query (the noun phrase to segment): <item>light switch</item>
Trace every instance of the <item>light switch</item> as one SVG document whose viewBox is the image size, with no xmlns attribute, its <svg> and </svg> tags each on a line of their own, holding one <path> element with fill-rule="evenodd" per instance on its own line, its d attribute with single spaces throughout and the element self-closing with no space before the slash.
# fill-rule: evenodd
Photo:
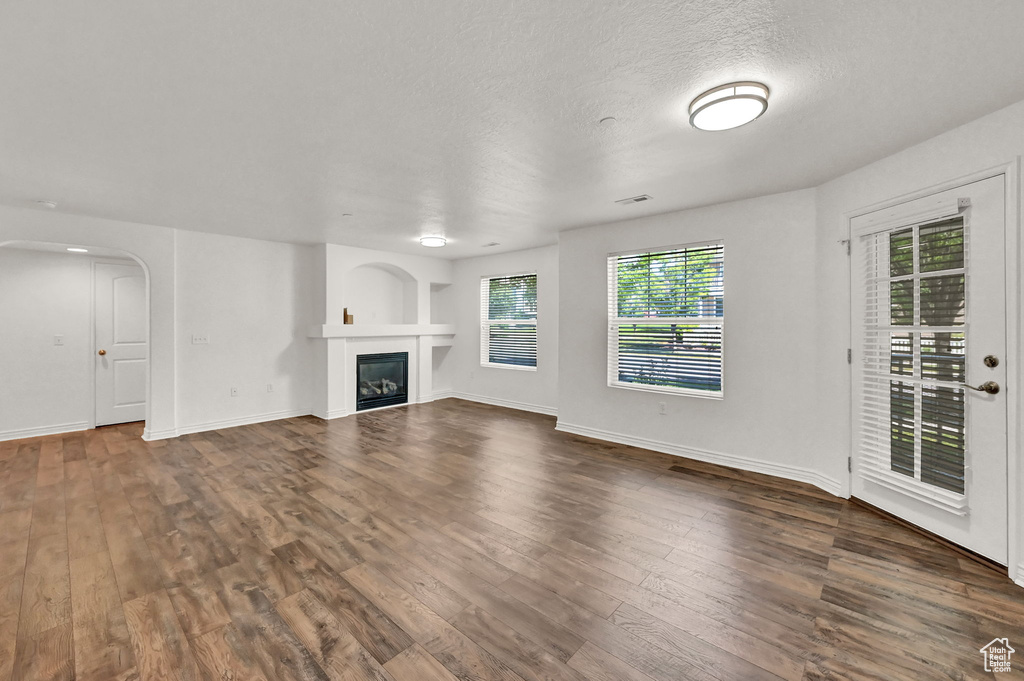
<svg viewBox="0 0 1024 681">
<path fill-rule="evenodd" d="M 64 346 L 64 336 L 62 335 L 55 335 L 54 338 L 54 345 L 57 346 Z"/>
<path fill-rule="evenodd" d="M 209 337 L 205 334 L 200 335 L 194 334 L 192 337 L 192 344 L 209 344 Z"/>
</svg>

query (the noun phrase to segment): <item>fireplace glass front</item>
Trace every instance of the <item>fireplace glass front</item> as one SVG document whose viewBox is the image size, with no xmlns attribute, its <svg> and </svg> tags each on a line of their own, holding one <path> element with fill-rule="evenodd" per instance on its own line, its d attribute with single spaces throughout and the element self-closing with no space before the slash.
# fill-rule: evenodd
<svg viewBox="0 0 1024 681">
<path fill-rule="evenodd" d="M 356 411 L 386 406 L 408 403 L 407 387 L 408 381 L 408 352 L 361 355 L 356 356 Z"/>
</svg>

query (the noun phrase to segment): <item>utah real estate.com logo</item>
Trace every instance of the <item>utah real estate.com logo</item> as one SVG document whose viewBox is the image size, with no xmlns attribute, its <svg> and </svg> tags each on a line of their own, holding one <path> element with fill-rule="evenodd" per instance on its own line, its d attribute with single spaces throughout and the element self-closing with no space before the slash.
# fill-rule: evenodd
<svg viewBox="0 0 1024 681">
<path fill-rule="evenodd" d="M 984 656 L 984 670 L 987 672 L 1011 672 L 1011 655 L 1016 651 L 1011 647 L 1007 638 L 997 638 L 992 641 L 979 650 Z"/>
</svg>

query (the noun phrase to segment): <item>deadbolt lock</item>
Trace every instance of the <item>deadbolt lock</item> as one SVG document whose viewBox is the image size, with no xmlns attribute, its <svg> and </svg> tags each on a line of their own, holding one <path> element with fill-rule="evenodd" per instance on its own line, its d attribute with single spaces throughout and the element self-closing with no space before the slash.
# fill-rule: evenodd
<svg viewBox="0 0 1024 681">
<path fill-rule="evenodd" d="M 999 360 L 996 356 L 992 355 L 987 355 L 983 360 L 986 367 L 993 368 L 999 366 Z"/>
</svg>

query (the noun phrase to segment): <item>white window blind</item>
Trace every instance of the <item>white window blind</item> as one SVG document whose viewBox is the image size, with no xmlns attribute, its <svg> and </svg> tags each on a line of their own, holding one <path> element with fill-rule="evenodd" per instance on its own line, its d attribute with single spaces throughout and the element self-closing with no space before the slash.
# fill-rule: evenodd
<svg viewBox="0 0 1024 681">
<path fill-rule="evenodd" d="M 858 458 L 861 476 L 962 516 L 967 512 L 966 485 L 966 405 L 964 392 L 967 321 L 966 297 L 967 243 L 962 216 L 914 226 L 893 228 L 857 237 L 860 310 L 863 314 L 859 372 L 860 412 Z"/>
<path fill-rule="evenodd" d="M 608 382 L 610 386 L 683 393 L 711 397 L 722 397 L 724 298 L 724 243 L 712 242 L 655 251 L 611 255 L 608 259 L 608 283 L 609 291 Z"/>
<path fill-rule="evenodd" d="M 493 277 L 486 277 L 481 280 L 481 365 L 532 370 L 537 367 L 537 274 L 530 273 Z"/>
</svg>

